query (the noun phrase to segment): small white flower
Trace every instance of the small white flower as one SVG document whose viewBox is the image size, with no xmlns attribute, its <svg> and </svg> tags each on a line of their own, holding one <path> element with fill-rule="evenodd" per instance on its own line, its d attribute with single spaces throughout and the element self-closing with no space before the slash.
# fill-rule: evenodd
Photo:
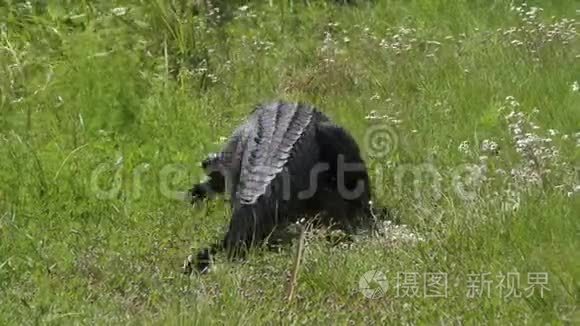
<svg viewBox="0 0 580 326">
<path fill-rule="evenodd" d="M 572 91 L 575 92 L 579 92 L 580 90 L 580 85 L 578 81 L 574 81 L 571 86 Z"/>
<path fill-rule="evenodd" d="M 118 8 L 114 8 L 110 11 L 116 16 L 122 16 L 126 14 L 127 12 L 127 8 L 125 7 L 116 7 Z"/>
<path fill-rule="evenodd" d="M 469 154 L 470 152 L 470 145 L 468 141 L 463 141 L 458 147 L 459 152 L 463 153 L 464 154 Z"/>
<path fill-rule="evenodd" d="M 499 146 L 496 142 L 491 140 L 486 139 L 482 141 L 481 147 L 481 151 L 485 153 L 495 153 L 498 151 L 499 147 Z"/>
</svg>

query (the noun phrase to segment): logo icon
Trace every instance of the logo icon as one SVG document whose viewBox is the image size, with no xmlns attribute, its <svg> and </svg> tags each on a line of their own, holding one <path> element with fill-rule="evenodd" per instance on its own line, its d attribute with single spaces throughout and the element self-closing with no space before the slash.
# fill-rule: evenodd
<svg viewBox="0 0 580 326">
<path fill-rule="evenodd" d="M 365 140 L 364 144 L 371 155 L 372 155 L 378 158 L 384 158 L 393 153 L 397 150 L 398 144 L 398 138 L 397 134 L 394 129 L 387 125 L 382 124 L 378 124 L 370 127 L 365 134 Z"/>
<path fill-rule="evenodd" d="M 386 277 L 383 272 L 377 271 L 368 271 L 360 278 L 359 283 L 359 288 L 361 292 L 366 298 L 371 299 L 376 299 L 382 297 L 388 289 L 388 282 Z"/>
</svg>

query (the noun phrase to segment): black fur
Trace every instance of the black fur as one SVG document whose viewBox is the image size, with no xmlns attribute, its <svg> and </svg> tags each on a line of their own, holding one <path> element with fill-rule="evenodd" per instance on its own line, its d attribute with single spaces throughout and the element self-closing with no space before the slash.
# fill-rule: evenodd
<svg viewBox="0 0 580 326">
<path fill-rule="evenodd" d="M 197 256 L 197 270 L 206 270 L 212 254 L 219 250 L 226 250 L 230 257 L 243 256 L 245 250 L 261 243 L 277 226 L 286 225 L 303 217 L 309 217 L 320 214 L 327 223 L 332 222 L 349 231 L 372 218 L 370 207 L 371 195 L 368 174 L 357 143 L 347 131 L 331 122 L 327 116 L 309 105 L 278 102 L 258 106 L 243 124 L 236 129 L 221 153 L 211 155 L 201 163 L 209 177 L 209 181 L 194 185 L 190 192 L 193 202 L 225 192 L 230 198 L 233 213 L 229 228 L 222 242 L 208 249 L 202 250 Z M 348 193 L 358 187 L 359 192 Z"/>
</svg>

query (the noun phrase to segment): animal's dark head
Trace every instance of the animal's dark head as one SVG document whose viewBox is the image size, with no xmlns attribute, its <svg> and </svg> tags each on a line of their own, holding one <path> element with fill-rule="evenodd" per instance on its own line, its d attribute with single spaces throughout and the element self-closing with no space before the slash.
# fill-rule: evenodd
<svg viewBox="0 0 580 326">
<path fill-rule="evenodd" d="M 219 152 L 221 153 L 211 153 L 201 162 L 201 166 L 207 175 L 211 175 L 217 172 L 224 174 L 226 167 L 226 163 L 228 159 L 227 153 Z"/>
<path fill-rule="evenodd" d="M 217 163 L 219 159 L 219 155 L 216 153 L 211 153 L 207 156 L 208 157 L 201 162 L 201 166 L 204 170 L 205 171 L 211 170 Z"/>
</svg>

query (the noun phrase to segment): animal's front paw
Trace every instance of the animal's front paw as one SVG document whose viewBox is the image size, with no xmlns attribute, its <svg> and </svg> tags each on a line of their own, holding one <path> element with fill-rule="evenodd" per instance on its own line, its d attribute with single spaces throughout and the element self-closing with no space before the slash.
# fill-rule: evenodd
<svg viewBox="0 0 580 326">
<path fill-rule="evenodd" d="M 195 203 L 203 200 L 206 196 L 207 191 L 208 190 L 204 189 L 204 184 L 195 184 L 192 189 L 188 190 L 187 194 L 188 198 L 191 203 L 192 204 L 196 204 Z"/>
<path fill-rule="evenodd" d="M 193 271 L 194 260 L 194 256 L 193 255 L 189 255 L 184 261 L 182 268 L 182 272 L 187 275 L 190 275 Z"/>
<path fill-rule="evenodd" d="M 183 273 L 189 275 L 195 272 L 202 274 L 207 274 L 212 270 L 214 266 L 213 259 L 210 249 L 203 249 L 196 255 L 189 255 L 185 260 L 182 269 Z"/>
</svg>

